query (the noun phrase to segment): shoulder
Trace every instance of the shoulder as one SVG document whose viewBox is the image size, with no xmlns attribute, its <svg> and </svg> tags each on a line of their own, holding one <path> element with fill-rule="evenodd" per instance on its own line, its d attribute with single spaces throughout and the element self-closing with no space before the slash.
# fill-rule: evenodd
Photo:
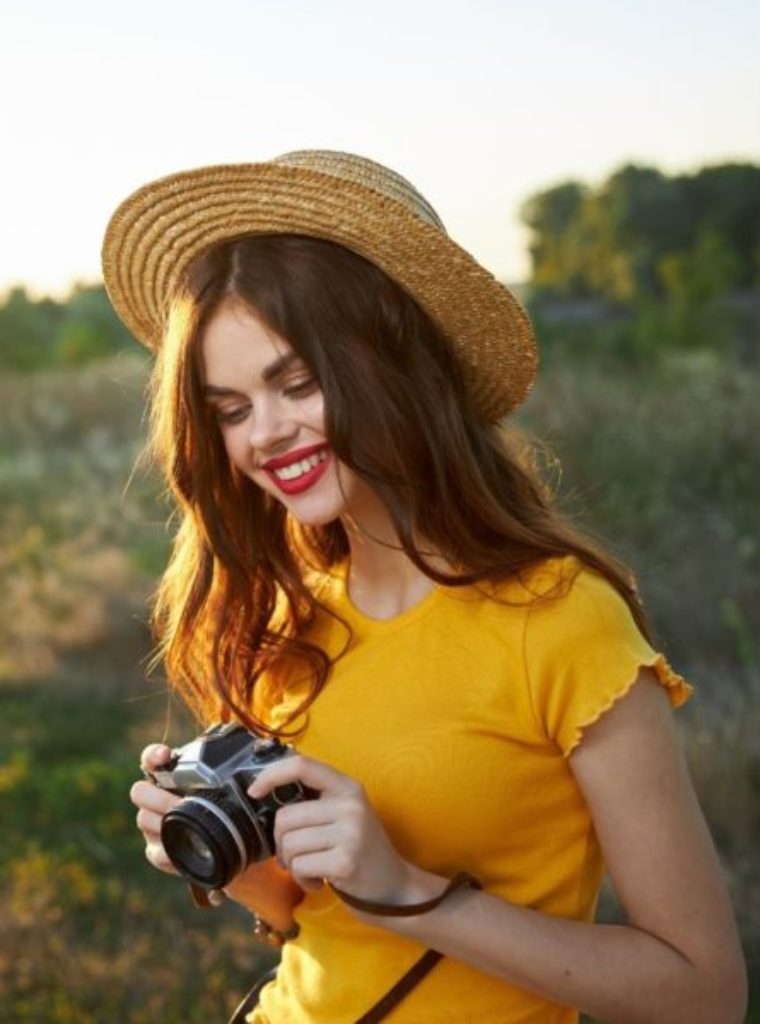
<svg viewBox="0 0 760 1024">
<path fill-rule="evenodd" d="M 526 634 L 540 643 L 543 648 L 560 648 L 566 655 L 568 647 L 588 649 L 589 645 L 596 646 L 615 637 L 619 641 L 625 639 L 635 644 L 644 639 L 633 615 L 631 604 L 607 577 L 586 565 L 574 556 L 547 560 L 534 568 L 522 586 L 529 598 L 527 602 Z M 637 600 L 632 584 L 630 594 L 632 600 Z"/>
<path fill-rule="evenodd" d="M 576 641 L 602 635 L 610 630 L 638 632 L 629 604 L 611 581 L 573 555 L 544 559 L 495 584 L 489 584 L 486 593 L 497 603 L 522 610 L 526 634 L 538 639 L 542 647 Z M 636 593 L 631 585 L 631 596 Z"/>
<path fill-rule="evenodd" d="M 579 745 L 587 728 L 603 716 L 630 691 L 644 669 L 666 694 L 672 707 L 678 707 L 691 697 L 692 688 L 669 664 L 664 655 L 654 648 L 637 623 L 628 602 L 607 578 L 572 557 L 544 567 L 540 575 L 540 594 L 528 607 L 524 625 L 523 658 L 527 684 L 535 711 L 546 733 L 567 756 Z"/>
</svg>

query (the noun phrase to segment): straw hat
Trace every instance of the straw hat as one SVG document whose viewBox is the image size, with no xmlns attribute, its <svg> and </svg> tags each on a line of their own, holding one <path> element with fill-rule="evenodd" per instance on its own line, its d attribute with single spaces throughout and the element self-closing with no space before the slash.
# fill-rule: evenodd
<svg viewBox="0 0 760 1024">
<path fill-rule="evenodd" d="M 139 188 L 118 207 L 107 226 L 102 255 L 105 285 L 116 312 L 139 341 L 155 350 L 160 344 L 167 307 L 189 264 L 212 244 L 245 234 L 301 234 L 335 241 L 369 259 L 403 287 L 438 324 L 458 351 L 478 410 L 487 420 L 496 420 L 515 409 L 526 397 L 536 376 L 537 354 L 531 323 L 513 294 L 450 238 L 433 208 L 408 181 L 393 171 L 369 159 L 337 151 L 308 150 L 289 153 L 263 163 L 212 166 L 170 175 Z"/>
</svg>

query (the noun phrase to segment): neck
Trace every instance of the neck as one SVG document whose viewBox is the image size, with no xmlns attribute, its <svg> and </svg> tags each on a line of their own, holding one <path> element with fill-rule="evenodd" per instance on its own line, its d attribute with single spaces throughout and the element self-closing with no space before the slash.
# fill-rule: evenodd
<svg viewBox="0 0 760 1024">
<path fill-rule="evenodd" d="M 402 612 L 424 598 L 436 584 L 417 567 L 403 550 L 389 516 L 383 509 L 384 514 L 373 516 L 370 523 L 364 517 L 361 522 L 349 517 L 343 520 L 350 544 L 350 566 L 348 578 L 348 591 L 353 604 L 361 611 L 378 618 L 389 618 Z M 444 558 L 435 554 L 424 559 L 437 568 L 451 568 Z"/>
</svg>

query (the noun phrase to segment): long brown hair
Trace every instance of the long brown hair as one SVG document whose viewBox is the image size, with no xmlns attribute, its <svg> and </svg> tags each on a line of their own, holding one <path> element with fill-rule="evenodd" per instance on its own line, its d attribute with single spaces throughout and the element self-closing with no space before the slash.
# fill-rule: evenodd
<svg viewBox="0 0 760 1024">
<path fill-rule="evenodd" d="M 648 637 L 647 626 L 627 569 L 561 517 L 530 461 L 530 449 L 519 448 L 505 426 L 482 422 L 471 402 L 463 372 L 443 332 L 402 288 L 371 262 L 331 241 L 295 235 L 245 236 L 214 246 L 192 265 L 168 315 L 164 341 L 151 380 L 151 451 L 163 468 L 180 517 L 171 557 L 156 594 L 152 622 L 157 641 L 155 664 L 163 659 L 169 678 L 203 721 L 233 716 L 257 731 L 271 731 L 253 712 L 253 690 L 267 668 L 301 663 L 311 677 L 308 695 L 287 721 L 291 722 L 312 703 L 327 680 L 331 663 L 326 653 L 303 638 L 321 605 L 306 583 L 311 569 L 330 569 L 349 553 L 347 533 L 339 519 L 322 527 L 302 528 L 276 499 L 263 491 L 229 462 L 216 422 L 203 398 L 202 338 L 205 327 L 222 302 L 234 296 L 291 346 L 316 376 L 325 398 L 326 438 L 338 458 L 374 489 L 388 509 L 404 552 L 421 571 L 441 585 L 460 586 L 507 579 L 547 558 L 572 554 L 605 576 L 627 602 L 638 625 Z M 429 565 L 415 538 L 421 538 L 458 570 L 453 575 Z"/>
</svg>

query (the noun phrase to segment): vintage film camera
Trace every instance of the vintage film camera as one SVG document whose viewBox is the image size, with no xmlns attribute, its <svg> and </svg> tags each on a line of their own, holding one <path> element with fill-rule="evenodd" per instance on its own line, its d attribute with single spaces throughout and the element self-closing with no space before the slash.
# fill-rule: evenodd
<svg viewBox="0 0 760 1024">
<path fill-rule="evenodd" d="M 274 854 L 273 828 L 276 811 L 283 805 L 315 797 L 315 793 L 299 783 L 277 787 L 262 800 L 252 799 L 246 791 L 261 771 L 273 762 L 295 752 L 275 739 L 256 736 L 238 724 L 213 725 L 191 742 L 173 751 L 170 761 L 145 776 L 159 787 L 184 798 L 163 817 L 160 837 L 168 857 L 181 875 L 194 885 L 207 889 L 221 889 L 252 863 L 266 859 Z"/>
</svg>

